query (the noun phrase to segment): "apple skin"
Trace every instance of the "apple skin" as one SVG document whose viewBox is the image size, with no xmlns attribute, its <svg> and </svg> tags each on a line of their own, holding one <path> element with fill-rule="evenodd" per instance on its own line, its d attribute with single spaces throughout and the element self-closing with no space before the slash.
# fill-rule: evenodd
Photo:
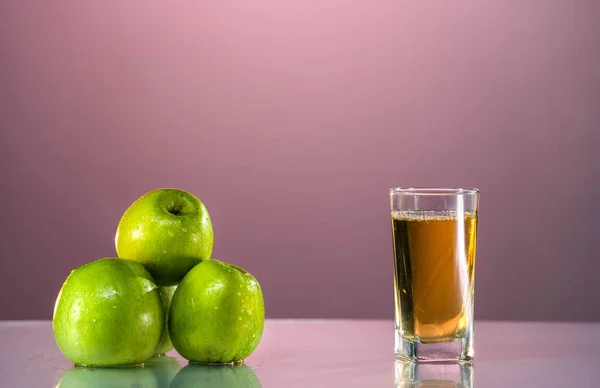
<svg viewBox="0 0 600 388">
<path fill-rule="evenodd" d="M 161 295 L 163 302 L 165 313 L 165 326 L 163 331 L 163 335 L 160 343 L 156 351 L 156 355 L 161 356 L 173 349 L 168 329 L 168 316 L 173 295 L 177 287 L 178 286 L 171 286 L 169 287 L 159 287 L 159 291 Z"/>
<path fill-rule="evenodd" d="M 265 314 L 263 295 L 259 283 L 249 272 L 235 266 L 213 259 L 202 262 L 189 271 L 179 285 L 173 296 L 168 324 L 172 343 L 181 356 L 192 362 L 200 363 L 221 364 L 240 362 L 254 351 L 260 342 L 264 326 Z"/>
<path fill-rule="evenodd" d="M 163 286 L 176 285 L 188 271 L 201 261 L 210 259 L 212 251 L 214 238 L 211 220 L 208 211 L 202 202 L 193 195 L 185 191 L 176 189 L 157 189 L 147 193 L 135 201 L 125 212 L 118 225 L 115 240 L 115 244 L 118 257 L 137 261 L 143 264 L 153 277 L 158 285 Z"/>
<path fill-rule="evenodd" d="M 65 373 L 58 384 L 56 388 L 104 388 L 108 387 L 115 388 L 129 388 L 133 387 L 142 388 L 165 388 L 160 385 L 152 371 L 145 368 L 138 367 L 130 368 L 97 368 L 75 367 Z"/>
<path fill-rule="evenodd" d="M 158 288 L 150 275 L 141 264 L 130 260 L 104 258 L 84 265 L 72 271 L 62 286 L 56 301 L 53 317 L 53 330 L 56 343 L 65 357 L 77 365 L 102 367 L 107 366 L 138 365 L 152 357 L 161 339 L 165 323 L 164 307 Z"/>
<path fill-rule="evenodd" d="M 261 384 L 256 375 L 247 365 L 222 365 L 218 366 L 212 365 L 190 364 L 179 371 L 172 382 L 170 388 L 199 388 L 203 387 L 220 388 L 261 388 Z"/>
</svg>

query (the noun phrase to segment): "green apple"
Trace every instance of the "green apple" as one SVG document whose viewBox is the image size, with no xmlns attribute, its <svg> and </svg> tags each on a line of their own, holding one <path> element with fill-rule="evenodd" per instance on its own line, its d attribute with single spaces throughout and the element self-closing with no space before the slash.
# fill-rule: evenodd
<svg viewBox="0 0 600 388">
<path fill-rule="evenodd" d="M 144 265 L 160 286 L 168 286 L 177 284 L 189 270 L 201 261 L 210 259 L 213 246 L 213 230 L 208 211 L 202 202 L 192 194 L 181 190 L 173 189 L 157 189 L 147 193 L 135 201 L 125 212 L 118 225 L 115 240 L 118 257 L 138 261 Z"/>
<path fill-rule="evenodd" d="M 108 387 L 115 388 L 129 388 L 133 387 L 140 388 L 165 388 L 160 385 L 152 371 L 140 367 L 134 368 L 96 368 L 74 367 L 68 371 L 61 379 L 56 388 L 104 388 Z"/>
<path fill-rule="evenodd" d="M 160 343 L 156 351 L 156 355 L 163 355 L 174 348 L 170 339 L 168 328 L 168 316 L 170 308 L 172 298 L 177 286 L 171 286 L 169 287 L 159 287 L 159 289 L 163 302 L 165 313 L 165 326 L 163 331 L 163 335 Z"/>
<path fill-rule="evenodd" d="M 141 364 L 152 357 L 161 339 L 165 323 L 164 307 L 157 285 L 142 265 L 134 261 L 104 258 L 82 266 L 72 271 L 63 284 L 56 300 L 53 317 L 53 331 L 56 342 L 61 352 L 76 365 L 87 366 L 112 366 Z"/>
<path fill-rule="evenodd" d="M 151 371 L 155 376 L 158 382 L 159 388 L 169 388 L 173 379 L 176 375 L 182 368 L 178 360 L 172 357 L 166 356 L 155 356 L 149 360 L 144 364 L 144 368 Z"/>
<path fill-rule="evenodd" d="M 248 272 L 238 267 L 214 259 L 202 262 L 193 268 L 182 280 L 174 294 L 169 315 L 169 330 L 172 343 L 180 355 L 192 362 L 218 364 L 240 362 L 255 350 L 261 339 L 264 325 L 265 315 L 263 295 L 258 281 Z"/>
<path fill-rule="evenodd" d="M 206 387 L 217 388 L 260 388 L 261 385 L 255 373 L 247 365 L 219 365 L 221 366 L 208 365 L 190 364 L 182 369 L 175 377 L 171 384 L 171 388 L 202 388 Z"/>
</svg>

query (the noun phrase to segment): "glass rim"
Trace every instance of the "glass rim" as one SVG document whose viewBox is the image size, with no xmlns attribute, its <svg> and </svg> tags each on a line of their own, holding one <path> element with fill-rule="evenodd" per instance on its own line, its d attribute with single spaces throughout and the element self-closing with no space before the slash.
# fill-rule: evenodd
<svg viewBox="0 0 600 388">
<path fill-rule="evenodd" d="M 438 196 L 470 195 L 479 194 L 480 190 L 476 188 L 457 188 L 435 187 L 397 187 L 390 189 L 390 195 L 405 195 Z"/>
</svg>

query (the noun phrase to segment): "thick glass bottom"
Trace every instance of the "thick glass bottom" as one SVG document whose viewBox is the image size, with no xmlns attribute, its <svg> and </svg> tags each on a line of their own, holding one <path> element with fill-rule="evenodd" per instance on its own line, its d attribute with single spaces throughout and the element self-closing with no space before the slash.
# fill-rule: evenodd
<svg viewBox="0 0 600 388">
<path fill-rule="evenodd" d="M 417 341 L 411 341 L 402 337 L 400 333 L 396 330 L 395 347 L 395 353 L 397 358 L 401 360 L 415 362 L 435 362 L 442 363 L 471 362 L 474 355 L 471 336 L 467 336 L 457 340 L 444 342 L 424 343 Z"/>
</svg>

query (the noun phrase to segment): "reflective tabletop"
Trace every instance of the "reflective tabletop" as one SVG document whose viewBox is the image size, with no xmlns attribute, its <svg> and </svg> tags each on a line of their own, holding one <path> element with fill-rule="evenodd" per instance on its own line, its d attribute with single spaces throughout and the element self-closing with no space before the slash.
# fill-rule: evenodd
<svg viewBox="0 0 600 388">
<path fill-rule="evenodd" d="M 137 388 L 194 387 L 492 387 L 600 387 L 600 323 L 487 322 L 478 320 L 475 324 L 475 361 L 473 365 L 445 364 L 407 364 L 396 361 L 393 352 L 393 322 L 378 320 L 268 320 L 260 346 L 246 361 L 245 365 L 233 367 L 219 367 L 190 365 L 173 351 L 162 357 L 153 359 L 141 368 L 120 368 L 96 369 L 74 368 L 59 352 L 53 338 L 51 323 L 47 321 L 0 321 L 0 387 L 133 387 Z"/>
</svg>

